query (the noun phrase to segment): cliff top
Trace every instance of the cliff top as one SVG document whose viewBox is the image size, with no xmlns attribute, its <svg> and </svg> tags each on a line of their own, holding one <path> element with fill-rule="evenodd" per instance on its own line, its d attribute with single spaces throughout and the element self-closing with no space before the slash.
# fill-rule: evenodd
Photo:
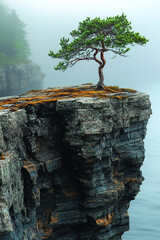
<svg viewBox="0 0 160 240">
<path fill-rule="evenodd" d="M 17 96 L 6 97 L 0 98 L 0 110 L 3 109 L 9 109 L 15 111 L 16 111 L 29 105 L 43 104 L 44 103 L 48 102 L 48 103 L 63 99 L 77 98 L 82 97 L 102 98 L 103 99 L 110 98 L 123 99 L 133 95 L 136 91 L 131 89 L 123 88 L 119 88 L 115 86 L 106 86 L 103 88 L 105 89 L 100 91 L 96 89 L 96 85 L 88 84 L 84 84 L 80 85 L 68 87 L 50 88 L 49 88 L 45 90 L 31 90 L 28 92 L 24 94 Z"/>
</svg>

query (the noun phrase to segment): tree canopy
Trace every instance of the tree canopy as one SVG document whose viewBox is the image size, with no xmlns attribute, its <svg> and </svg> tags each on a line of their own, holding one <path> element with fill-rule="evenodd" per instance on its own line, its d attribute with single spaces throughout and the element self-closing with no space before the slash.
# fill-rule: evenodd
<svg viewBox="0 0 160 240">
<path fill-rule="evenodd" d="M 145 45 L 149 40 L 142 36 L 137 32 L 132 31 L 131 22 L 127 21 L 126 15 L 122 14 L 114 17 L 108 17 L 105 19 L 96 18 L 91 20 L 89 17 L 85 20 L 83 22 L 79 22 L 78 30 L 73 30 L 70 34 L 73 39 L 74 40 L 70 42 L 69 38 L 64 37 L 60 39 L 60 43 L 61 49 L 55 54 L 52 50 L 48 55 L 54 58 L 62 59 L 55 68 L 55 70 L 61 70 L 63 71 L 70 67 L 74 66 L 77 62 L 84 60 L 92 60 L 96 61 L 99 65 L 98 71 L 99 75 L 98 89 L 103 88 L 104 82 L 103 71 L 106 61 L 104 57 L 104 52 L 112 52 L 121 56 L 126 56 L 126 54 L 130 49 L 129 45 L 133 46 L 134 44 Z M 99 58 L 98 59 L 97 54 L 100 54 Z"/>
<path fill-rule="evenodd" d="M 8 64 L 13 63 L 27 61 L 30 54 L 30 51 L 28 43 L 26 39 L 26 33 L 24 29 L 26 25 L 19 19 L 15 11 L 10 11 L 0 4 L 0 64 Z"/>
</svg>

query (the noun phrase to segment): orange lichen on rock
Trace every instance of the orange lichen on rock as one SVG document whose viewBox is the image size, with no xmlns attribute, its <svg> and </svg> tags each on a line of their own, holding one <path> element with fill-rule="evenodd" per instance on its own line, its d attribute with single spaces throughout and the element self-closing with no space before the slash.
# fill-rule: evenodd
<svg viewBox="0 0 160 240">
<path fill-rule="evenodd" d="M 37 169 L 36 168 L 36 164 L 34 164 L 28 161 L 24 161 L 23 168 L 24 168 L 28 171 L 31 172 L 32 171 L 36 171 Z"/>
<path fill-rule="evenodd" d="M 124 184 L 131 182 L 136 183 L 137 182 L 137 178 L 133 178 L 129 177 L 124 179 Z"/>
<path fill-rule="evenodd" d="M 123 184 L 123 174 L 118 172 L 113 172 L 112 175 L 113 182 L 114 182 L 118 185 L 119 184 Z"/>
<path fill-rule="evenodd" d="M 96 224 L 100 226 L 105 226 L 103 227 L 110 225 L 108 224 L 112 223 L 114 217 L 114 213 L 109 213 L 107 217 L 99 219 L 96 220 Z"/>
<path fill-rule="evenodd" d="M 0 155 L 0 160 L 4 160 L 5 158 L 5 156 L 2 152 Z"/>
<path fill-rule="evenodd" d="M 115 180 L 115 183 L 118 184 L 118 182 L 119 181 Z"/>
<path fill-rule="evenodd" d="M 19 109 L 24 108 L 29 105 L 34 105 L 39 104 L 48 103 L 56 101 L 60 99 L 74 98 L 83 97 L 89 97 L 106 98 L 110 98 L 121 99 L 126 98 L 129 96 L 123 94 L 122 96 L 121 93 L 124 92 L 133 92 L 134 90 L 125 89 L 121 89 L 117 87 L 109 87 L 105 86 L 103 90 L 99 91 L 95 88 L 97 87 L 93 85 L 89 86 L 82 86 L 78 87 L 62 88 L 55 89 L 39 90 L 35 91 L 32 90 L 24 94 L 19 97 L 13 98 L 4 99 L 0 100 L 0 109 L 10 109 L 14 111 L 16 111 Z"/>
<path fill-rule="evenodd" d="M 63 193 L 64 193 L 66 197 L 72 197 L 78 195 L 78 194 L 75 190 L 74 188 L 68 189 L 64 189 L 63 187 Z"/>
<path fill-rule="evenodd" d="M 51 236 L 52 232 L 52 228 L 43 228 L 44 235 L 46 235 L 41 239 L 47 239 Z"/>
<path fill-rule="evenodd" d="M 122 91 L 135 92 L 137 91 L 129 88 L 121 88 Z"/>
<path fill-rule="evenodd" d="M 50 224 L 55 223 L 59 222 L 58 221 L 58 214 L 55 214 L 55 216 L 51 216 L 50 220 Z"/>
</svg>

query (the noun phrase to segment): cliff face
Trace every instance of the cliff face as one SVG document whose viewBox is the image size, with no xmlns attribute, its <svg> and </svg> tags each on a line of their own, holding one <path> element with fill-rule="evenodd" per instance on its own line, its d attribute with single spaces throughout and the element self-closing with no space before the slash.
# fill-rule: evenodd
<svg viewBox="0 0 160 240">
<path fill-rule="evenodd" d="M 120 94 L 125 98 L 84 98 L 72 98 L 27 105 L 22 109 L 15 111 L 8 109 L 0 109 L 0 149 L 1 153 L 0 166 L 0 240 L 36 240 L 40 239 L 69 240 L 120 240 L 123 232 L 129 230 L 129 219 L 128 210 L 130 201 L 134 199 L 139 191 L 143 178 L 140 169 L 144 159 L 144 145 L 143 140 L 145 136 L 147 122 L 151 113 L 149 96 L 140 92 L 125 92 Z"/>
<path fill-rule="evenodd" d="M 1 65 L 0 68 L 0 96 L 6 96 L 19 94 L 24 93 L 29 90 L 32 89 L 38 89 L 42 88 L 42 83 L 44 78 L 44 74 L 41 71 L 39 66 L 32 62 L 28 62 L 28 63 L 15 64 L 11 65 Z"/>
</svg>

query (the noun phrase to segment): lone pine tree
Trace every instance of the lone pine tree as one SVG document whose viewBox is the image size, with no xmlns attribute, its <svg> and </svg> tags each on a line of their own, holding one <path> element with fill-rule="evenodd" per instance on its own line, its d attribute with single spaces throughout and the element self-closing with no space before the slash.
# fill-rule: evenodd
<svg viewBox="0 0 160 240">
<path fill-rule="evenodd" d="M 55 70 L 65 70 L 69 67 L 71 67 L 78 62 L 84 60 L 92 60 L 96 61 L 99 65 L 98 70 L 99 76 L 99 80 L 97 86 L 98 89 L 103 89 L 104 85 L 104 80 L 103 69 L 106 63 L 104 55 L 105 52 L 112 52 L 121 56 L 126 56 L 125 54 L 131 49 L 127 46 L 136 44 L 143 45 L 147 43 L 149 40 L 139 34 L 139 33 L 132 31 L 131 22 L 129 22 L 124 14 L 120 16 L 118 15 L 114 17 L 108 17 L 105 19 L 96 18 L 91 20 L 89 17 L 85 20 L 83 22 L 79 22 L 78 30 L 73 30 L 70 34 L 74 40 L 71 42 L 69 42 L 69 38 L 61 38 L 60 41 L 61 49 L 55 54 L 52 50 L 48 55 L 54 58 L 63 59 L 55 68 Z M 99 55 L 99 60 L 98 57 L 98 53 Z"/>
</svg>

